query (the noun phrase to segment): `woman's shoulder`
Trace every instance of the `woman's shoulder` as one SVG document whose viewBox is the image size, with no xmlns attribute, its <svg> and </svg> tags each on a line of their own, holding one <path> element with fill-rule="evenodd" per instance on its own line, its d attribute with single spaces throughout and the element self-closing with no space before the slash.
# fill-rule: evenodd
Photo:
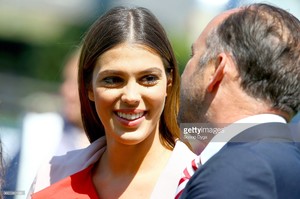
<svg viewBox="0 0 300 199">
<path fill-rule="evenodd" d="M 99 160 L 99 159 L 105 150 L 106 146 L 106 141 L 105 137 L 101 137 L 86 148 L 75 150 L 68 152 L 64 155 L 60 156 L 54 156 L 47 164 L 42 166 L 37 175 L 34 187 L 34 192 L 38 191 L 55 183 L 66 177 L 71 175 L 88 167 Z"/>
<path fill-rule="evenodd" d="M 174 198 L 178 184 L 179 181 L 182 176 L 183 171 L 197 155 L 191 151 L 187 145 L 179 140 L 177 140 L 177 141 L 167 165 L 159 178 L 158 182 L 156 184 L 151 196 L 151 198 L 155 199 L 156 198 Z"/>
<path fill-rule="evenodd" d="M 42 190 L 33 194 L 31 197 L 32 199 L 55 198 L 76 198 L 81 199 L 94 198 L 98 198 L 97 193 L 93 185 L 91 175 L 91 171 L 94 165 L 90 165 L 90 166 L 76 173 L 61 180 Z"/>
<path fill-rule="evenodd" d="M 175 160 L 179 160 L 180 161 L 184 160 L 188 161 L 193 159 L 197 156 L 186 144 L 179 140 L 177 140 L 176 143 L 175 147 L 174 147 L 172 156 Z"/>
</svg>

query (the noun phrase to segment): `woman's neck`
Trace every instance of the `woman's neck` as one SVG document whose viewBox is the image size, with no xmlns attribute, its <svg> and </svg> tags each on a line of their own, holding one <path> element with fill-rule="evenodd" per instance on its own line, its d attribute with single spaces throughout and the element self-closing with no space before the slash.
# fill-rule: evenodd
<svg viewBox="0 0 300 199">
<path fill-rule="evenodd" d="M 107 139 L 107 148 L 102 157 L 100 161 L 100 166 L 109 168 L 110 172 L 111 172 L 117 175 L 120 174 L 126 174 L 135 173 L 138 171 L 146 172 L 148 170 L 152 170 L 158 162 L 165 160 L 163 156 L 167 156 L 172 152 L 164 147 L 160 141 L 158 133 L 148 137 L 145 140 L 138 144 L 132 145 L 128 145 L 113 141 Z"/>
<path fill-rule="evenodd" d="M 93 181 L 100 197 L 104 199 L 107 193 L 112 199 L 111 194 L 115 193 L 116 198 L 123 196 L 129 196 L 138 190 L 140 191 L 140 194 L 150 195 L 159 177 L 166 165 L 171 155 L 172 151 L 164 147 L 160 141 L 158 133 L 153 136 L 150 136 L 140 143 L 135 145 L 126 145 L 116 142 L 114 142 L 109 139 L 107 141 L 107 148 L 98 163 L 97 163 L 93 172 Z"/>
</svg>

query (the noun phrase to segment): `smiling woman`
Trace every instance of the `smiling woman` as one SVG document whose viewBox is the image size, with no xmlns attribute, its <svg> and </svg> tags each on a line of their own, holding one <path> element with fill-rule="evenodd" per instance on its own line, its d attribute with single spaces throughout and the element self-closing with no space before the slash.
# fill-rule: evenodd
<svg viewBox="0 0 300 199">
<path fill-rule="evenodd" d="M 107 51 L 99 57 L 93 72 L 92 85 L 89 91 L 89 99 L 95 102 L 95 106 L 98 114 L 104 126 L 107 139 L 113 137 L 113 140 L 117 140 L 121 143 L 126 144 L 137 144 L 141 142 L 153 142 L 153 140 L 148 138 L 151 134 L 159 136 L 159 120 L 164 108 L 165 100 L 167 93 L 167 88 L 172 86 L 170 74 L 167 77 L 162 60 L 157 53 L 153 53 L 141 45 L 124 43 L 113 48 Z M 174 133 L 173 138 L 179 137 Z"/>
<path fill-rule="evenodd" d="M 78 74 L 82 118 L 86 133 L 89 138 L 91 145 L 85 149 L 71 152 L 61 157 L 54 157 L 37 177 L 35 192 L 31 198 L 156 198 L 174 198 L 178 182 L 185 167 L 195 156 L 184 143 L 179 140 L 179 128 L 176 122 L 179 104 L 179 74 L 174 54 L 164 29 L 153 14 L 145 8 L 134 8 L 116 7 L 109 11 L 95 22 L 88 32 L 83 42 Z M 50 180 L 44 184 L 45 178 Z"/>
</svg>

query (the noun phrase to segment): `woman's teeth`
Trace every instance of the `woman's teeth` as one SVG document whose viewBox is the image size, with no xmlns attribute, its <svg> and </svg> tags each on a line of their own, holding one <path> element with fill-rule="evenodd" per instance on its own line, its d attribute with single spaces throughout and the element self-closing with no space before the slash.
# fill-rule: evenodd
<svg viewBox="0 0 300 199">
<path fill-rule="evenodd" d="M 122 118 L 129 120 L 134 120 L 139 118 L 143 116 L 143 112 L 137 113 L 131 114 L 133 113 L 127 113 L 117 112 L 117 115 Z"/>
</svg>

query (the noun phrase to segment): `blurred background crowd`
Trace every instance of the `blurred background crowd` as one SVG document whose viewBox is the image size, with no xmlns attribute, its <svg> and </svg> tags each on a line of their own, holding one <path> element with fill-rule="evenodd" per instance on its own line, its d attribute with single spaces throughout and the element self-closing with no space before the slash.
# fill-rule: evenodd
<svg viewBox="0 0 300 199">
<path fill-rule="evenodd" d="M 78 59 L 78 48 L 87 28 L 94 22 L 96 18 L 108 9 L 116 5 L 137 6 L 143 6 L 151 10 L 158 18 L 165 28 L 174 48 L 181 72 L 190 56 L 190 49 L 192 43 L 209 20 L 223 10 L 254 2 L 265 2 L 267 1 L 235 0 L 165 0 L 161 1 L 153 0 L 23 0 L 0 0 L 0 137 L 2 141 L 2 152 L 4 156 L 4 163 L 7 168 L 4 189 L 4 198 L 25 198 L 31 182 L 35 176 L 34 172 L 42 161 L 54 154 L 58 155 L 70 150 L 86 146 L 88 142 L 81 130 L 80 116 L 78 102 L 76 79 L 76 66 Z M 300 19 L 300 0 L 273 0 L 269 2 L 288 10 Z M 300 118 L 299 113 L 292 122 L 298 122 Z"/>
</svg>

